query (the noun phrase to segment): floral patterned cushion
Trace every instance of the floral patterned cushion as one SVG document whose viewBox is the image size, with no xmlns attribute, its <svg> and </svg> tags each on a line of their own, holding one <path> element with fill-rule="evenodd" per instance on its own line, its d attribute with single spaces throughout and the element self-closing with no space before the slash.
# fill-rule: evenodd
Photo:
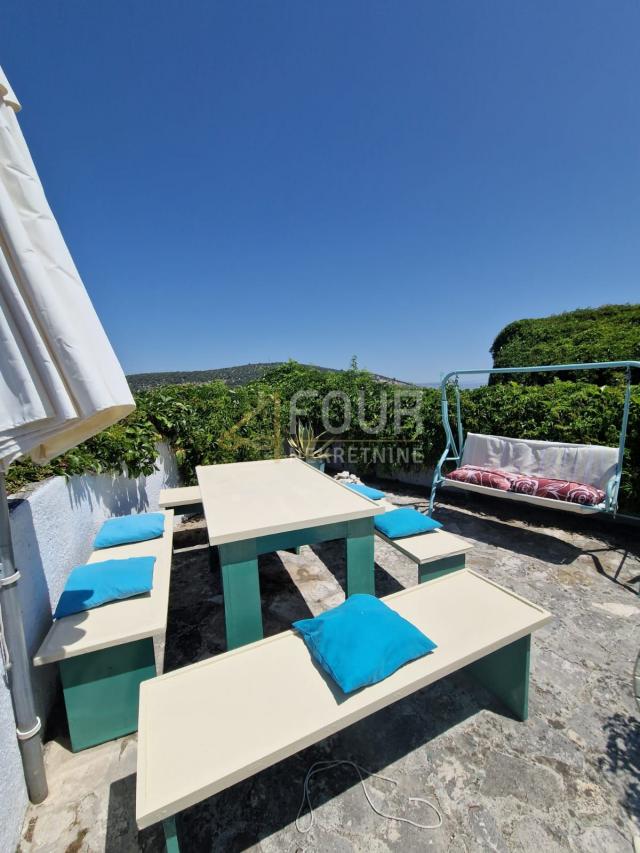
<svg viewBox="0 0 640 853">
<path fill-rule="evenodd" d="M 512 484 L 518 479 L 519 475 L 500 470 L 495 470 L 469 465 L 465 465 L 446 475 L 448 479 L 501 490 L 506 491 L 511 490 Z"/>
<path fill-rule="evenodd" d="M 571 502 L 587 506 L 595 506 L 605 501 L 605 492 L 590 485 L 570 481 L 516 474 L 502 470 L 492 469 L 469 465 L 465 465 L 446 475 L 448 479 L 491 488 L 523 494 Z"/>
<path fill-rule="evenodd" d="M 519 476 L 510 488 L 513 492 L 571 502 L 587 506 L 595 506 L 605 501 L 605 492 L 591 485 L 568 481 L 545 478 L 539 478 L 524 476 Z"/>
</svg>

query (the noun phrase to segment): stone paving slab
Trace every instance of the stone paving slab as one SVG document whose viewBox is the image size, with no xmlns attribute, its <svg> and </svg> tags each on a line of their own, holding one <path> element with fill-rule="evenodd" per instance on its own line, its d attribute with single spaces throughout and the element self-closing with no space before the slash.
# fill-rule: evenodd
<svg viewBox="0 0 640 853">
<path fill-rule="evenodd" d="M 534 636 L 529 721 L 522 725 L 506 715 L 491 695 L 458 673 L 375 715 L 189 810 L 182 817 L 186 853 L 212 851 L 418 851 L 631 851 L 640 813 L 640 719 L 631 693 L 631 673 L 640 643 L 640 540 L 636 531 L 481 499 L 448 496 L 435 513 L 448 529 L 475 544 L 467 565 L 552 611 L 554 620 Z M 46 755 L 51 793 L 46 804 L 29 808 L 19 849 L 23 853 L 162 851 L 164 842 L 156 828 L 137 834 L 134 817 L 136 735 L 72 755 L 69 750 L 62 712 L 49 727 Z M 195 519 L 176 532 L 166 656 L 167 670 L 219 653 L 224 647 L 224 621 L 219 571 L 209 569 L 203 521 Z M 345 560 L 341 542 L 303 548 L 299 556 L 282 552 L 259 559 L 266 635 L 288 628 L 293 620 L 317 613 L 344 600 Z M 384 811 L 431 823 L 432 815 L 421 806 L 406 803 L 409 796 L 421 796 L 436 802 L 443 814 L 443 827 L 428 831 L 380 819 L 368 808 L 353 772 L 344 767 L 314 780 L 312 791 L 317 821 L 309 834 L 299 834 L 294 824 L 306 771 L 315 760 L 345 757 L 397 781 L 397 788 L 376 778 L 368 782 L 375 804 Z M 376 593 L 383 595 L 416 583 L 416 567 L 387 544 L 376 541 Z M 387 482 L 394 503 L 426 508 L 425 496 Z"/>
</svg>

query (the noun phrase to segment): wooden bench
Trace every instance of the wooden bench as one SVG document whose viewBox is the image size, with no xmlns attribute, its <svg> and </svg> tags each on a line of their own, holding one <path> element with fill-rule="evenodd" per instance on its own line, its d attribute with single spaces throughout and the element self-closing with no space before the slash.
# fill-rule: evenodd
<svg viewBox="0 0 640 853">
<path fill-rule="evenodd" d="M 439 529 L 425 534 L 398 539 L 390 539 L 380 532 L 376 530 L 377 535 L 388 544 L 413 561 L 418 566 L 418 579 L 420 583 L 432 580 L 465 567 L 466 552 L 473 548 L 472 544 L 442 529 Z"/>
<path fill-rule="evenodd" d="M 185 513 L 203 513 L 203 507 L 200 492 L 200 487 L 196 485 L 186 487 L 168 488 L 160 491 L 159 500 L 159 506 L 163 509 L 174 509 L 178 514 Z"/>
<path fill-rule="evenodd" d="M 386 597 L 383 601 L 430 636 L 439 646 L 432 654 L 410 663 L 385 680 L 347 696 L 315 665 L 302 639 L 291 630 L 144 682 L 141 686 L 137 766 L 136 821 L 140 830 L 162 820 L 169 852 L 179 850 L 174 815 L 456 671 L 465 668 L 495 693 L 518 719 L 527 719 L 531 633 L 548 622 L 550 613 L 469 570 L 462 570 Z"/>
<path fill-rule="evenodd" d="M 54 621 L 33 661 L 36 666 L 58 663 L 61 677 L 73 752 L 128 734 L 137 729 L 139 687 L 141 682 L 162 673 L 170 580 L 173 531 L 173 511 L 165 511 L 165 528 L 163 536 L 157 539 L 93 551 L 87 563 L 142 556 L 155 556 L 153 587 L 149 594 L 117 601 Z"/>
<path fill-rule="evenodd" d="M 420 583 L 428 581 L 465 567 L 465 553 L 473 548 L 472 544 L 444 530 L 439 530 L 421 535 L 397 539 L 389 539 L 376 529 L 376 534 L 389 545 L 416 563 L 418 570 L 418 579 Z M 172 508 L 177 511 L 202 512 L 202 506 L 199 486 L 163 489 L 159 501 L 161 507 Z M 374 502 L 388 511 L 399 509 L 385 499 Z M 301 548 L 290 549 L 299 554 Z"/>
<path fill-rule="evenodd" d="M 391 540 L 376 528 L 376 534 L 379 538 L 417 564 L 419 584 L 465 568 L 466 552 L 474 548 L 471 543 L 440 528 L 423 534 Z M 376 502 L 389 512 L 400 508 L 385 499 Z"/>
</svg>

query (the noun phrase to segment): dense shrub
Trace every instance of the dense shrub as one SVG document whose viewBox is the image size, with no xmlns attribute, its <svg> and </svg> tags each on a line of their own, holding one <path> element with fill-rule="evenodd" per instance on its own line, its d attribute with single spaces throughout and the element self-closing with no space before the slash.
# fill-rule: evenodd
<svg viewBox="0 0 640 853">
<path fill-rule="evenodd" d="M 27 461 L 14 464 L 9 471 L 9 486 L 12 491 L 28 482 L 55 474 L 71 475 L 85 472 L 150 473 L 154 467 L 156 441 L 163 438 L 174 448 L 186 482 L 194 482 L 196 465 L 267 458 L 283 454 L 292 412 L 298 411 L 319 432 L 323 430 L 323 400 L 328 400 L 324 420 L 338 429 L 347 409 L 352 413 L 350 428 L 335 437 L 344 449 L 352 448 L 362 468 L 375 466 L 390 448 L 419 451 L 421 464 L 433 465 L 445 447 L 440 414 L 440 394 L 436 389 L 409 389 L 380 381 L 370 373 L 354 369 L 338 373 L 321 371 L 291 362 L 270 372 L 254 383 L 233 390 L 220 382 L 197 385 L 167 386 L 138 394 L 136 413 L 41 469 Z M 583 443 L 617 445 L 624 389 L 557 381 L 540 387 L 511 383 L 462 391 L 462 411 L 465 430 L 493 434 Z M 640 510 L 640 389 L 635 388 L 627 447 L 622 503 L 627 510 Z M 420 407 L 406 415 L 404 408 L 412 408 L 416 400 Z M 295 395 L 306 391 L 294 407 Z M 380 453 L 372 458 L 372 449 Z M 387 463 L 390 474 L 394 465 Z"/>
<path fill-rule="evenodd" d="M 498 334 L 491 348 L 494 367 L 514 367 L 528 365 L 571 364 L 591 362 L 640 360 L 640 305 L 608 305 L 593 309 L 583 309 L 542 318 L 519 320 L 508 325 Z M 549 373 L 517 374 L 517 380 L 527 384 L 544 384 L 554 381 L 555 376 L 568 380 L 601 384 L 612 382 L 621 383 L 624 377 L 622 371 L 577 371 L 573 373 L 553 374 Z M 490 384 L 510 381 L 514 376 L 493 376 Z M 634 375 L 634 381 L 640 381 L 640 377 Z"/>
<path fill-rule="evenodd" d="M 156 444 L 161 437 L 154 425 L 142 409 L 137 409 L 130 416 L 44 466 L 34 464 L 28 458 L 12 464 L 7 474 L 7 488 L 11 494 L 29 483 L 34 483 L 55 475 L 73 476 L 88 473 L 128 473 L 132 476 L 154 472 L 157 455 Z"/>
</svg>

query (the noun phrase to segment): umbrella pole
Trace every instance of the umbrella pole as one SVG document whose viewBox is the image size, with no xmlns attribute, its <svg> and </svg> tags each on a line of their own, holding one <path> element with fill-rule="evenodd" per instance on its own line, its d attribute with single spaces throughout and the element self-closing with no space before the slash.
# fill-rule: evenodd
<svg viewBox="0 0 640 853">
<path fill-rule="evenodd" d="M 23 764 L 25 779 L 30 800 L 36 804 L 45 800 L 48 794 L 40 732 L 41 723 L 36 714 L 30 674 L 30 665 L 27 651 L 17 587 L 19 576 L 15 566 L 4 472 L 0 474 L 0 607 L 3 636 L 4 662 L 13 705 L 17 736 Z"/>
</svg>

